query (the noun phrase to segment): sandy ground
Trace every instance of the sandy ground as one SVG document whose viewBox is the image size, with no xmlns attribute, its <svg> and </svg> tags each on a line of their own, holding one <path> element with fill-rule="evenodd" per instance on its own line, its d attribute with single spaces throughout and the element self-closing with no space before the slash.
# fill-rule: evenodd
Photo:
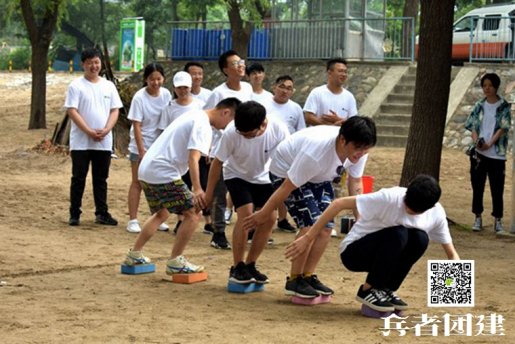
<svg viewBox="0 0 515 344">
<path fill-rule="evenodd" d="M 441 317 L 446 313 L 453 315 L 470 313 L 476 318 L 472 328 L 477 331 L 477 317 L 494 313 L 504 316 L 504 336 L 463 336 L 443 337 L 443 323 L 437 337 L 416 336 L 413 329 L 401 338 L 396 331 L 384 337 L 380 330 L 385 322 L 360 316 L 359 303 L 354 300 L 357 288 L 364 279 L 364 274 L 348 272 L 338 261 L 337 247 L 341 238 L 332 240 L 318 270 L 319 277 L 336 291 L 332 303 L 311 307 L 293 305 L 282 292 L 289 265 L 284 256 L 284 248 L 293 238 L 292 234 L 274 233 L 275 245 L 265 249 L 259 266 L 272 279 L 265 292 L 246 295 L 229 294 L 225 289 L 231 258 L 231 251 L 218 251 L 209 246 L 210 236 L 196 232 L 185 254 L 192 260 L 205 265 L 209 274 L 208 281 L 192 285 L 171 284 L 164 272 L 164 264 L 174 239 L 172 234 L 159 232 L 144 250 L 156 262 L 157 270 L 154 274 L 135 276 L 121 275 L 118 270 L 126 252 L 136 237 L 124 230 L 127 217 L 126 197 L 130 180 L 129 162 L 125 159 L 113 160 L 109 182 L 109 202 L 112 214 L 121 221 L 118 227 L 95 225 L 90 180 L 86 186 L 81 227 L 72 228 L 67 225 L 69 184 L 71 165 L 68 156 L 44 154 L 30 150 L 43 139 L 51 136 L 55 123 L 61 119 L 65 88 L 73 76 L 50 74 L 48 96 L 48 129 L 27 131 L 30 102 L 30 76 L 26 74 L 0 74 L 0 205 L 0 280 L 6 282 L 0 289 L 0 343 L 234 343 L 399 343 L 515 343 L 514 240 L 495 238 L 492 227 L 492 219 L 486 216 L 486 230 L 478 234 L 454 226 L 452 232 L 456 246 L 462 258 L 476 260 L 476 304 L 475 308 L 430 308 L 426 307 L 427 259 L 445 259 L 441 247 L 433 244 L 411 272 L 398 293 L 410 303 L 407 322 L 410 327 L 420 322 L 421 313 Z M 469 226 L 472 219 L 470 212 L 471 193 L 466 155 L 457 151 L 445 150 L 443 154 L 441 180 L 443 191 L 442 203 L 453 221 Z M 377 148 L 371 154 L 366 174 L 375 175 L 375 188 L 394 185 L 399 181 L 404 150 Z M 511 207 L 511 181 L 507 181 L 505 193 L 506 227 Z M 143 201 L 139 219 L 144 220 L 148 215 Z M 487 195 L 485 215 L 491 213 L 490 200 Z"/>
</svg>

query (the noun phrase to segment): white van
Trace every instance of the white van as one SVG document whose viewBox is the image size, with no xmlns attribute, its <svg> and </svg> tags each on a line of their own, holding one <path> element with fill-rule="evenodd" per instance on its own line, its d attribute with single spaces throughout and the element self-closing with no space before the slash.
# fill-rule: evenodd
<svg viewBox="0 0 515 344">
<path fill-rule="evenodd" d="M 494 59 L 513 58 L 514 47 L 515 9 L 515 3 L 510 4 L 495 4 L 472 10 L 455 22 L 453 28 L 453 37 L 452 56 L 453 60 L 485 59 L 483 60 Z"/>
</svg>

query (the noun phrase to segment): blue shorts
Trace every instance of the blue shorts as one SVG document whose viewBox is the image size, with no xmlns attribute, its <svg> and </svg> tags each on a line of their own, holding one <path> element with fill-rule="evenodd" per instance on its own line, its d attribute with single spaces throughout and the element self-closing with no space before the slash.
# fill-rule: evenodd
<svg viewBox="0 0 515 344">
<path fill-rule="evenodd" d="M 138 162 L 139 160 L 139 154 L 131 153 L 129 153 L 128 160 L 132 162 Z"/>
<path fill-rule="evenodd" d="M 165 207 L 170 213 L 181 214 L 185 211 L 194 207 L 193 199 L 193 195 L 184 182 L 180 179 L 166 184 L 150 184 L 143 181 L 139 181 L 143 190 L 152 215 Z"/>
<path fill-rule="evenodd" d="M 328 207 L 334 198 L 334 192 L 330 181 L 319 183 L 311 183 L 309 182 L 292 191 L 288 197 L 284 202 L 288 210 L 288 212 L 299 228 L 311 227 L 321 215 L 324 210 Z M 270 177 L 274 189 L 278 189 L 285 179 L 278 177 L 270 173 Z M 334 221 L 332 219 L 326 226 L 326 228 L 331 229 L 335 227 Z"/>
</svg>

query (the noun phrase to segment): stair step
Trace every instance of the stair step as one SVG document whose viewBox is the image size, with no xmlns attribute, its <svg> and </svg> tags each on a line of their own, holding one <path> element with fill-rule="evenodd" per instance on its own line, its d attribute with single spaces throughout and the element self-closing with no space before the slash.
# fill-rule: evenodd
<svg viewBox="0 0 515 344">
<path fill-rule="evenodd" d="M 415 89 L 415 85 L 404 85 L 398 84 L 393 88 L 394 93 L 403 94 L 413 94 L 414 96 Z"/>
<path fill-rule="evenodd" d="M 392 93 L 386 98 L 387 103 L 408 104 L 412 105 L 414 101 L 414 95 L 408 94 L 400 94 Z"/>
<path fill-rule="evenodd" d="M 395 135 L 384 135 L 380 134 L 378 135 L 377 136 L 377 146 L 388 147 L 405 147 L 407 142 L 407 136 Z"/>
<path fill-rule="evenodd" d="M 406 75 L 402 76 L 399 82 L 401 84 L 411 84 L 415 85 L 416 79 L 416 75 Z"/>
<path fill-rule="evenodd" d="M 382 135 L 391 135 L 408 136 L 410 126 L 405 124 L 390 124 L 380 123 L 376 122 L 376 127 L 377 133 L 381 134 Z"/>
<path fill-rule="evenodd" d="M 381 114 L 407 114 L 411 115 L 413 106 L 412 104 L 403 104 L 387 103 L 380 106 L 380 110 Z"/>
<path fill-rule="evenodd" d="M 388 114 L 380 113 L 379 115 L 374 118 L 376 124 L 393 125 L 409 125 L 409 124 L 411 120 L 411 114 Z"/>
</svg>

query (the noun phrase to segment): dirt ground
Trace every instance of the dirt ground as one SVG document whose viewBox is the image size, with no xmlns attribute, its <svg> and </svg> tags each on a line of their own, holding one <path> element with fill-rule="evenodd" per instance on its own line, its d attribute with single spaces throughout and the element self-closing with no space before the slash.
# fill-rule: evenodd
<svg viewBox="0 0 515 344">
<path fill-rule="evenodd" d="M 498 239 L 493 233 L 491 217 L 485 216 L 486 230 L 478 234 L 466 229 L 453 227 L 452 234 L 458 251 L 463 259 L 475 259 L 475 308 L 430 308 L 426 306 L 427 259 L 445 259 L 441 246 L 432 244 L 424 256 L 414 267 L 398 293 L 410 303 L 408 323 L 416 324 L 422 314 L 441 317 L 446 313 L 453 315 L 470 313 L 476 318 L 494 313 L 504 316 L 504 336 L 463 336 L 443 337 L 443 322 L 437 337 L 417 336 L 412 329 L 402 338 L 395 330 L 388 337 L 381 334 L 384 321 L 362 317 L 359 312 L 360 304 L 353 298 L 365 274 L 348 272 L 339 261 L 337 248 L 341 238 L 332 240 L 320 264 L 318 276 L 336 291 L 332 303 L 310 307 L 293 305 L 282 292 L 289 267 L 283 251 L 294 235 L 274 232 L 275 245 L 264 250 L 259 266 L 272 279 L 265 292 L 243 295 L 227 293 L 226 286 L 231 257 L 230 251 L 215 250 L 209 246 L 210 236 L 196 232 L 185 254 L 195 262 L 205 265 L 209 274 L 207 282 L 190 285 L 171 284 L 164 272 L 165 261 L 175 237 L 169 233 L 158 232 L 144 250 L 156 263 L 157 271 L 153 274 L 130 276 L 119 274 L 120 264 L 136 236 L 125 231 L 127 216 L 127 195 L 130 179 L 129 162 L 125 159 L 113 160 L 109 181 L 109 203 L 111 212 L 121 222 L 116 228 L 94 224 L 94 211 L 90 180 L 86 186 L 81 227 L 67 226 L 71 165 L 68 155 L 44 154 L 30 150 L 43 139 L 51 137 L 55 124 L 61 119 L 65 90 L 73 75 L 49 75 L 47 130 L 27 130 L 30 104 L 30 74 L 4 74 L 0 75 L 0 243 L 0 280 L 6 283 L 0 289 L 0 343 L 339 343 L 515 343 L 515 243 L 513 239 Z M 443 191 L 442 203 L 452 221 L 469 226 L 473 219 L 470 212 L 471 194 L 466 157 L 461 151 L 443 150 L 441 179 Z M 399 182 L 404 150 L 377 148 L 371 152 L 366 174 L 375 175 L 375 189 Z M 505 225 L 509 228 L 511 203 L 511 180 L 507 180 L 505 192 Z M 147 218 L 146 206 L 142 200 L 140 220 Z M 491 212 L 490 197 L 485 195 L 486 215 Z"/>
</svg>

